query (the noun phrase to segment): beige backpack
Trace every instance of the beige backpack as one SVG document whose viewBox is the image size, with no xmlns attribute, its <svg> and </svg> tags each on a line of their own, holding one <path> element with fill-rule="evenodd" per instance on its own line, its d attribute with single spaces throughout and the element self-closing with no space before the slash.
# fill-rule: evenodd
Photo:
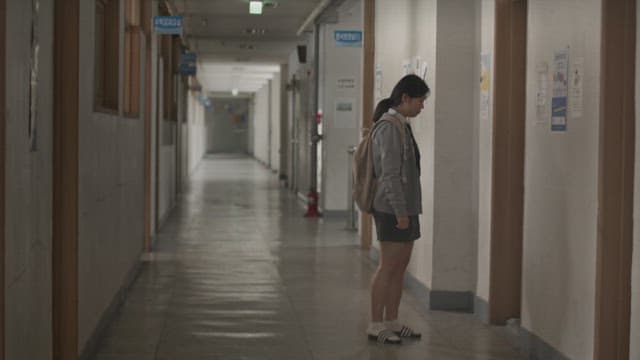
<svg viewBox="0 0 640 360">
<path fill-rule="evenodd" d="M 373 201 L 376 193 L 377 185 L 377 181 L 374 170 L 372 145 L 373 141 L 373 135 L 378 126 L 384 121 L 388 121 L 397 126 L 401 134 L 402 144 L 405 144 L 405 128 L 402 122 L 396 117 L 385 113 L 376 123 L 374 123 L 371 129 L 364 129 L 362 138 L 354 153 L 353 168 L 353 191 L 352 196 L 360 210 L 367 213 L 371 213 L 373 209 Z"/>
</svg>

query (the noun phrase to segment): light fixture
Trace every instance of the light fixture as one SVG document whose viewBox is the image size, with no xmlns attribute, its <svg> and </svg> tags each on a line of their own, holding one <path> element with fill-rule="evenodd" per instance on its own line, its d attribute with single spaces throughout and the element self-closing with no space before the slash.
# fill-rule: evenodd
<svg viewBox="0 0 640 360">
<path fill-rule="evenodd" d="M 261 1 L 250 1 L 249 5 L 249 13 L 251 14 L 258 15 L 262 14 L 263 4 L 263 2 Z"/>
<path fill-rule="evenodd" d="M 238 96 L 239 90 L 237 88 L 233 88 L 232 91 L 232 95 L 234 96 Z"/>
</svg>

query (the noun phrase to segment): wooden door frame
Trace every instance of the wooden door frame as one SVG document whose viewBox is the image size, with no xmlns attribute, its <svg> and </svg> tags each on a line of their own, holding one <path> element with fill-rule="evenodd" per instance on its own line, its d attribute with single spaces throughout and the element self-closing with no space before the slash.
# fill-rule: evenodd
<svg viewBox="0 0 640 360">
<path fill-rule="evenodd" d="M 1 21 L 0 32 L 0 113 L 2 116 L 0 119 L 0 360 L 4 360 L 5 356 L 5 346 L 4 342 L 5 338 L 5 284 L 4 280 L 5 276 L 5 145 L 5 133 L 6 119 L 3 114 L 6 114 L 5 108 L 6 70 L 6 28 L 7 24 L 6 19 L 6 0 L 0 0 L 0 17 Z"/>
<path fill-rule="evenodd" d="M 596 293 L 594 355 L 595 360 L 629 359 L 630 335 L 632 255 L 633 241 L 633 215 L 635 148 L 635 107 L 636 15 L 636 0 L 602 0 L 602 11 L 601 72 L 598 185 L 598 228 L 596 272 Z"/>
<path fill-rule="evenodd" d="M 145 86 L 144 125 L 144 203 L 143 207 L 144 211 L 144 221 L 143 252 L 151 252 L 151 192 L 151 151 L 152 91 L 153 93 L 152 84 L 152 28 L 151 24 L 152 4 L 152 0 L 143 0 L 144 13 L 148 17 L 143 19 L 143 26 L 145 38 L 145 78 L 144 82 Z"/>
<path fill-rule="evenodd" d="M 505 324 L 508 319 L 520 317 L 521 307 L 522 279 L 524 165 L 526 101 L 527 0 L 497 0 L 495 4 L 495 47 L 493 119 L 491 235 L 491 256 L 488 318 L 491 324 Z"/>
<path fill-rule="evenodd" d="M 362 92 L 362 110 L 361 129 L 371 128 L 372 124 L 374 105 L 375 59 L 375 0 L 364 0 L 363 3 L 363 45 Z M 372 220 L 371 215 L 364 212 L 360 212 L 359 226 L 360 240 L 360 245 L 362 249 L 370 249 L 372 242 Z"/>
<path fill-rule="evenodd" d="M 79 97 L 79 0 L 56 0 L 54 6 L 54 102 L 53 145 L 53 239 L 52 243 L 53 269 L 52 299 L 53 303 L 53 360 L 75 359 L 78 355 L 78 209 Z"/>
</svg>

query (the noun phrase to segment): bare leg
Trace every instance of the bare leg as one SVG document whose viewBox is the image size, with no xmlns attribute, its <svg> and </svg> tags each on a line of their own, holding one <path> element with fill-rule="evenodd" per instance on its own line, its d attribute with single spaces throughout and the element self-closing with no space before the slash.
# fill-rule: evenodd
<svg viewBox="0 0 640 360">
<path fill-rule="evenodd" d="M 397 320 L 398 316 L 399 307 L 402 295 L 404 280 L 404 275 L 410 259 L 413 247 L 413 242 L 407 242 L 405 243 L 401 243 L 402 248 L 398 255 L 398 261 L 395 268 L 393 270 L 389 286 L 388 300 L 385 306 L 385 320 L 390 321 Z"/>
<path fill-rule="evenodd" d="M 381 242 L 380 260 L 378 268 L 372 279 L 371 292 L 371 316 L 372 322 L 383 322 L 385 310 L 389 311 L 389 304 L 393 304 L 395 298 L 393 285 L 394 277 L 400 268 L 406 268 L 407 252 L 410 257 L 411 247 L 407 247 L 407 244 L 403 243 Z M 395 311 L 397 318 L 397 304 Z M 405 274 L 403 269 L 402 274 Z"/>
</svg>

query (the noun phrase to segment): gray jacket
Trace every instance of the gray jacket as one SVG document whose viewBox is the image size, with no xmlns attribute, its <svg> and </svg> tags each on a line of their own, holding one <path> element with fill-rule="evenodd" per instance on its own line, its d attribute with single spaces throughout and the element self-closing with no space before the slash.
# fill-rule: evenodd
<svg viewBox="0 0 640 360">
<path fill-rule="evenodd" d="M 420 172 L 416 162 L 416 152 L 409 131 L 405 131 L 404 144 L 400 142 L 402 138 L 401 133 L 397 126 L 388 121 L 383 121 L 384 117 L 395 116 L 404 123 L 404 117 L 392 110 L 383 115 L 382 119 L 383 123 L 379 124 L 374 130 L 372 147 L 373 153 L 374 170 L 378 183 L 373 204 L 375 211 L 392 214 L 399 216 L 409 216 L 422 214 L 422 206 L 420 176 Z"/>
</svg>

